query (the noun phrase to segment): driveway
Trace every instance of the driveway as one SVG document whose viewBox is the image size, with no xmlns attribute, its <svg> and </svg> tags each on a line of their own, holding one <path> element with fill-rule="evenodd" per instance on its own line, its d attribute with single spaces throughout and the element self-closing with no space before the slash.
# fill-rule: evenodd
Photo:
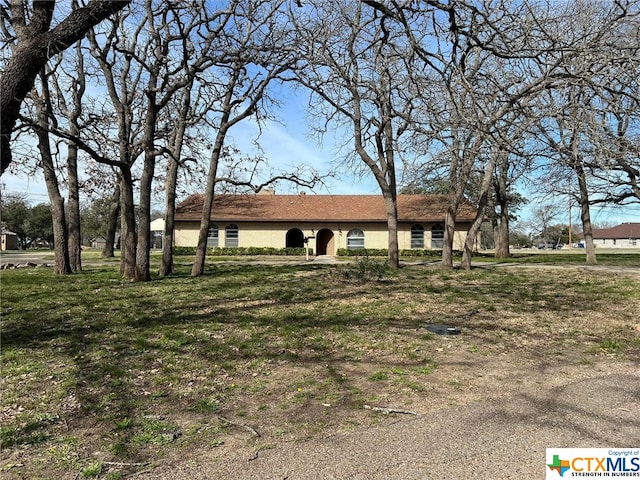
<svg viewBox="0 0 640 480">
<path fill-rule="evenodd" d="M 628 373 L 618 373 L 587 378 L 554 388 L 528 392 L 460 407 L 448 407 L 424 416 L 398 416 L 397 421 L 365 430 L 297 443 L 281 444 L 269 449 L 242 450 L 230 458 L 192 465 L 187 462 L 168 468 L 155 470 L 136 477 L 150 480 L 259 479 L 389 479 L 492 479 L 545 479 L 546 465 L 545 448 L 574 447 L 597 447 L 640 448 L 640 367 L 630 364 Z"/>
</svg>

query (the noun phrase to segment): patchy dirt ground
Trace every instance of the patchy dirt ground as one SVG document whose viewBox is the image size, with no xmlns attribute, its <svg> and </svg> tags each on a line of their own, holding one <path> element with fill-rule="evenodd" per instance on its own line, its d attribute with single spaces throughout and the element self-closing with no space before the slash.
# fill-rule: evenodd
<svg viewBox="0 0 640 480">
<path fill-rule="evenodd" d="M 105 401 L 101 416 L 86 411 L 87 397 L 106 393 L 72 385 L 58 414 L 47 420 L 55 434 L 40 442 L 29 442 L 6 449 L 0 454 L 0 477 L 8 479 L 35 478 L 133 478 L 155 468 L 235 456 L 241 451 L 249 458 L 262 449 L 319 435 L 325 436 L 390 421 L 390 417 L 375 409 L 391 409 L 400 414 L 425 414 L 446 407 L 562 385 L 569 380 L 627 371 L 640 361 L 640 303 L 638 297 L 640 275 L 627 269 L 606 272 L 608 279 L 585 279 L 583 268 L 561 269 L 562 282 L 539 283 L 539 277 L 559 278 L 556 268 L 536 267 L 527 273 L 532 285 L 523 284 L 521 277 L 493 292 L 490 301 L 482 292 L 495 290 L 495 284 L 479 274 L 461 279 L 449 273 L 418 280 L 411 288 L 371 289 L 357 284 L 326 284 L 340 290 L 329 304 L 305 317 L 305 298 L 283 305 L 274 297 L 228 300 L 238 312 L 251 310 L 257 319 L 244 324 L 188 325 L 168 339 L 162 336 L 163 348 L 177 352 L 169 357 L 146 357 L 145 362 L 129 365 L 131 388 L 107 395 L 131 393 L 139 398 L 131 413 L 117 409 L 128 402 Z M 209 349 L 218 344 L 220 349 L 199 352 L 197 364 L 188 349 L 192 338 L 205 338 Z M 434 323 L 450 325 L 462 332 L 458 335 L 436 335 L 424 328 Z M 16 418 L 20 405 L 2 405 L 4 418 Z M 209 315 L 226 308 L 222 303 L 203 307 L 197 315 Z M 606 288 L 623 289 L 614 302 L 607 302 Z M 341 322 L 332 309 L 350 312 L 351 321 Z M 56 382 L 55 374 L 42 379 L 43 402 L 47 394 L 47 381 Z M 263 316 L 281 319 L 279 325 L 261 324 Z M 295 278 L 323 275 L 315 271 L 298 273 Z M 294 322 L 288 323 L 282 309 L 290 309 Z M 580 289 L 571 286 L 582 281 L 590 284 Z M 587 292 L 594 288 L 592 301 Z"/>
</svg>

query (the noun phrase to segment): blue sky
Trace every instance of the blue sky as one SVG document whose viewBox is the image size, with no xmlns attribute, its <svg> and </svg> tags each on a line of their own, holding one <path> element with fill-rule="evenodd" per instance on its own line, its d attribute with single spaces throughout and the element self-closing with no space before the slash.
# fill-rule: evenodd
<svg viewBox="0 0 640 480">
<path fill-rule="evenodd" d="M 316 189 L 315 193 L 348 194 L 379 194 L 379 190 L 372 174 L 355 175 L 346 166 L 338 166 L 344 154 L 338 146 L 338 142 L 331 133 L 327 134 L 321 143 L 316 135 L 313 135 L 306 114 L 306 98 L 302 95 L 289 95 L 283 108 L 279 113 L 282 122 L 269 121 L 265 123 L 260 140 L 261 148 L 271 167 L 276 171 L 289 170 L 301 163 L 311 166 L 323 175 L 331 170 L 337 173 L 337 177 L 326 180 L 326 184 Z M 41 174 L 34 176 L 14 176 L 6 172 L 1 179 L 3 194 L 24 194 L 32 204 L 48 203 L 48 198 Z M 597 224 L 615 224 L 625 222 L 640 222 L 640 203 L 630 206 L 621 207 L 615 206 L 592 208 L 592 221 Z M 258 133 L 258 126 L 250 121 L 246 121 L 233 128 L 230 132 L 230 140 L 246 154 L 257 153 L 251 141 Z M 558 223 L 568 223 L 568 200 L 556 198 L 553 202 L 562 207 L 557 219 Z M 296 186 L 280 183 L 277 188 L 277 193 L 294 193 L 299 190 Z M 531 217 L 530 211 L 538 205 L 532 203 L 520 212 L 521 219 L 525 221 Z M 574 224 L 579 225 L 579 209 L 574 205 L 572 212 Z M 524 195 L 531 200 L 535 198 L 535 191 L 523 191 Z M 157 208 L 161 208 L 161 200 Z"/>
</svg>

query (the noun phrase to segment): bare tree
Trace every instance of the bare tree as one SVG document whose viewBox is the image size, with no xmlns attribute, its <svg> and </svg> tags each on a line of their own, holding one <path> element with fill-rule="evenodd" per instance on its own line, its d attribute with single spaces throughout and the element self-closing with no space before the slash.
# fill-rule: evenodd
<svg viewBox="0 0 640 480">
<path fill-rule="evenodd" d="M 77 42 L 73 50 L 73 55 L 68 55 L 70 63 L 63 66 L 64 54 L 60 54 L 54 70 L 48 77 L 50 87 L 55 93 L 55 103 L 62 116 L 68 121 L 68 133 L 74 137 L 79 137 L 82 126 L 80 120 L 83 107 L 83 98 L 86 87 L 83 52 L 81 42 Z M 82 240 L 80 220 L 80 182 L 78 166 L 79 156 L 79 149 L 76 143 L 72 141 L 67 141 L 66 166 L 67 175 L 66 182 L 68 194 L 68 199 L 66 211 L 68 252 L 70 267 L 73 272 L 78 272 L 82 271 L 81 254 Z M 66 78 L 63 85 L 62 76 L 65 70 L 74 73 Z M 66 97 L 70 97 L 69 102 Z"/>
<path fill-rule="evenodd" d="M 56 1 L 33 1 L 29 7 L 24 0 L 12 0 L 0 8 L 3 31 L 14 41 L 12 54 L 0 77 L 0 147 L 1 169 L 0 174 L 4 172 L 12 160 L 10 140 L 19 115 L 21 105 L 25 97 L 34 85 L 35 78 L 51 57 L 66 49 L 84 36 L 89 29 L 128 4 L 128 0 L 109 1 L 95 0 L 91 1 L 85 6 L 73 9 L 67 16 L 52 28 L 52 24 Z"/>
<path fill-rule="evenodd" d="M 547 164 L 546 177 L 549 191 L 572 194 L 579 203 L 586 250 L 586 263 L 596 264 L 596 254 L 593 242 L 590 206 L 593 202 L 592 196 L 601 188 L 611 190 L 611 184 L 597 180 L 598 173 L 614 171 L 629 158 L 628 143 L 618 141 L 628 136 L 622 117 L 615 115 L 625 110 L 610 106 L 623 100 L 637 105 L 637 92 L 618 81 L 618 77 L 627 78 L 624 72 L 630 66 L 637 65 L 638 44 L 627 40 L 629 31 L 637 33 L 640 10 L 638 2 L 627 1 L 610 4 L 583 2 L 568 3 L 559 18 L 559 29 L 549 29 L 549 38 L 553 38 L 556 48 L 548 54 L 562 60 L 555 83 L 546 94 L 538 109 L 540 138 L 548 148 L 548 157 L 552 160 Z"/>
<path fill-rule="evenodd" d="M 49 131 L 49 121 L 53 117 L 47 77 L 43 67 L 40 77 L 42 81 L 42 88 L 39 95 L 34 89 L 32 96 L 36 107 L 37 117 L 35 128 L 45 181 L 51 205 L 51 215 L 53 223 L 54 247 L 55 251 L 54 272 L 58 274 L 71 274 L 67 238 L 67 226 L 64 199 L 61 194 L 56 173 L 54 157 L 51 147 L 51 141 Z"/>
<path fill-rule="evenodd" d="M 207 238 L 219 166 L 225 150 L 225 142 L 230 129 L 242 121 L 252 117 L 259 121 L 268 115 L 268 108 L 274 104 L 274 99 L 269 96 L 268 88 L 295 65 L 289 46 L 293 40 L 290 29 L 278 16 L 286 1 L 263 2 L 251 0 L 247 2 L 232 2 L 233 16 L 230 20 L 229 27 L 220 32 L 210 54 L 216 58 L 216 67 L 208 70 L 201 81 L 208 84 L 208 101 L 211 106 L 207 123 L 215 131 L 207 174 L 207 180 L 195 259 L 191 274 L 196 277 L 203 274 L 205 262 Z"/>
<path fill-rule="evenodd" d="M 407 59 L 411 58 L 411 49 L 398 25 L 384 13 L 379 13 L 359 3 L 310 1 L 310 13 L 305 16 L 293 13 L 297 24 L 299 55 L 304 61 L 304 68 L 297 70 L 296 80 L 311 92 L 311 107 L 318 117 L 316 128 L 321 133 L 331 125 L 348 133 L 353 142 L 350 157 L 357 159 L 375 178 L 384 200 L 388 232 L 388 262 L 394 269 L 399 267 L 398 237 L 397 184 L 399 154 L 399 147 L 403 133 L 406 129 L 406 115 L 411 109 L 412 98 L 407 96 L 409 79 Z M 412 67 L 419 68 L 416 62 Z"/>
<path fill-rule="evenodd" d="M 206 61 L 202 55 L 198 57 L 199 65 L 195 66 L 189 62 L 188 56 L 193 53 L 189 48 L 191 32 L 180 31 L 187 18 L 193 19 L 192 28 L 202 24 L 201 10 L 192 5 L 182 6 L 177 2 L 155 2 L 148 0 L 144 3 L 142 12 L 132 11 L 126 16 L 118 16 L 108 31 L 100 35 L 92 31 L 89 35 L 91 51 L 106 81 L 106 88 L 117 123 L 118 160 L 96 159 L 120 168 L 121 183 L 121 269 L 124 276 L 132 280 L 145 281 L 150 279 L 150 229 L 153 186 L 157 158 L 170 151 L 167 147 L 171 134 L 171 115 L 162 113 L 178 90 L 193 82 L 194 74 L 203 68 Z M 139 180 L 139 197 L 136 216 L 134 182 L 136 178 L 136 160 L 143 158 Z"/>
</svg>

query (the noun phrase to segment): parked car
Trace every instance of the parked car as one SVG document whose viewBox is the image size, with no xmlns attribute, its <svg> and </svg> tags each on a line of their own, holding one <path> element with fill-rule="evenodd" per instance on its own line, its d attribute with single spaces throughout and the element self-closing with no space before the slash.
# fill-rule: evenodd
<svg viewBox="0 0 640 480">
<path fill-rule="evenodd" d="M 562 248 L 562 244 L 558 244 L 549 242 L 545 243 L 542 243 L 538 244 L 538 249 L 550 249 L 555 250 L 560 249 Z"/>
</svg>

